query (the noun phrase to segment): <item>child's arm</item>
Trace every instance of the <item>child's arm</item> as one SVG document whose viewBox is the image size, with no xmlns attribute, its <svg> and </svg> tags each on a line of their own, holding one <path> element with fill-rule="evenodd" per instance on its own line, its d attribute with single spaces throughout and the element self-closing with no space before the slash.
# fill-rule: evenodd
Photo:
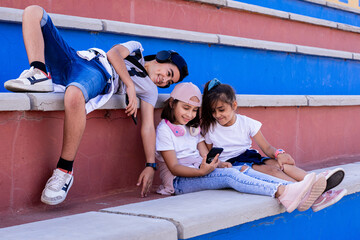
<svg viewBox="0 0 360 240">
<path fill-rule="evenodd" d="M 231 168 L 232 166 L 233 165 L 229 162 L 225 162 L 219 161 L 220 162 L 218 167 L 221 168 Z"/>
<path fill-rule="evenodd" d="M 204 151 L 204 152 L 202 156 L 201 151 L 200 153 L 202 157 L 206 156 L 210 149 L 212 148 L 213 144 L 208 144 L 204 141 L 200 143 L 204 143 L 205 147 L 203 151 Z M 232 164 L 228 162 L 225 162 L 219 161 L 219 163 L 218 167 L 221 168 L 231 168 L 232 166 Z M 198 149 L 200 152 L 199 146 L 200 142 L 198 145 Z"/>
<path fill-rule="evenodd" d="M 206 157 L 209 151 L 209 150 L 205 142 L 206 141 L 202 141 L 198 143 L 197 148 L 198 149 L 200 154 L 202 157 L 202 158 Z"/>
<path fill-rule="evenodd" d="M 169 150 L 167 151 L 162 151 L 160 152 L 166 164 L 170 171 L 174 176 L 187 177 L 197 177 L 206 175 L 212 172 L 218 166 L 219 162 L 218 157 L 215 157 L 213 161 L 209 164 L 206 163 L 206 157 L 204 157 L 199 169 L 185 166 L 179 164 L 174 150 Z"/>
<path fill-rule="evenodd" d="M 148 163 L 155 163 L 155 142 L 156 142 L 155 138 L 154 115 L 154 108 L 151 104 L 141 100 L 141 117 L 142 121 L 141 126 L 141 135 L 147 164 Z M 141 196 L 146 196 L 149 191 L 152 184 L 153 179 L 155 171 L 152 167 L 146 167 L 139 176 L 137 184 L 139 186 L 142 184 Z"/>
<path fill-rule="evenodd" d="M 207 147 L 208 151 L 213 147 L 213 144 L 207 144 L 205 141 L 205 143 Z"/>
<path fill-rule="evenodd" d="M 124 60 L 130 53 L 128 49 L 122 45 L 118 44 L 113 47 L 107 52 L 107 56 L 108 60 L 114 68 L 117 73 L 126 86 L 126 91 L 128 95 L 129 100 L 129 104 L 127 106 L 125 111 L 128 115 L 129 116 L 133 114 L 135 118 L 136 117 L 137 111 L 137 101 L 134 83 L 133 82 L 126 68 L 126 66 Z"/>
<path fill-rule="evenodd" d="M 263 135 L 261 131 L 259 130 L 257 134 L 253 137 L 254 140 L 263 152 L 269 157 L 275 159 L 275 154 L 277 149 L 270 145 Z M 295 165 L 295 161 L 294 160 L 290 155 L 291 154 L 283 153 L 278 155 L 277 160 L 279 164 L 281 169 L 283 169 L 283 166 L 284 164 Z"/>
</svg>

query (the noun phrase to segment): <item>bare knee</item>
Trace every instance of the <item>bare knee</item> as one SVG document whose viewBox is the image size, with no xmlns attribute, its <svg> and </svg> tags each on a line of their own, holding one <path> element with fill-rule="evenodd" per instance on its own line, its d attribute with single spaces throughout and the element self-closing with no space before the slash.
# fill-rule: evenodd
<svg viewBox="0 0 360 240">
<path fill-rule="evenodd" d="M 273 159 L 268 159 L 270 160 L 267 160 L 264 162 L 266 166 L 267 165 L 272 166 L 280 168 L 280 166 L 277 160 Z"/>
<path fill-rule="evenodd" d="M 271 175 L 275 175 L 281 172 L 283 171 L 280 168 L 280 167 L 275 166 L 271 165 L 253 165 L 253 169 L 257 171 Z"/>
<path fill-rule="evenodd" d="M 34 20 L 41 20 L 43 15 L 43 8 L 39 6 L 35 5 L 32 5 L 25 8 L 23 14 L 23 21 Z"/>
<path fill-rule="evenodd" d="M 64 98 L 64 104 L 65 110 L 75 110 L 84 109 L 85 105 L 85 100 L 82 91 L 77 87 L 73 86 L 69 86 L 66 90 Z"/>
<path fill-rule="evenodd" d="M 240 170 L 240 172 L 243 172 L 250 167 L 247 167 L 249 166 L 243 165 Z"/>
<path fill-rule="evenodd" d="M 279 168 L 281 167 L 277 167 L 273 166 L 272 167 L 271 166 L 269 170 L 270 174 L 270 175 L 277 176 L 275 175 L 280 174 L 284 172 Z"/>
</svg>

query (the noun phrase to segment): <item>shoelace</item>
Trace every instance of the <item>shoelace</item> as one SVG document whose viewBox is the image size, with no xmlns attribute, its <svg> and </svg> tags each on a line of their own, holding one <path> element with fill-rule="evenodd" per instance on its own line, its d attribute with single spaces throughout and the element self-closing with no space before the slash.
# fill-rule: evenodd
<svg viewBox="0 0 360 240">
<path fill-rule="evenodd" d="M 321 173 L 321 174 L 326 177 L 328 175 L 329 171 L 330 170 L 327 170 Z"/>
<path fill-rule="evenodd" d="M 55 173 L 49 180 L 49 184 L 48 182 L 49 187 L 51 187 L 57 190 L 58 190 L 63 187 L 63 186 L 65 182 L 65 175 L 63 176 L 60 175 Z"/>
<path fill-rule="evenodd" d="M 335 193 L 335 191 L 331 190 L 330 190 L 326 192 L 326 196 L 330 197 L 334 195 Z"/>
<path fill-rule="evenodd" d="M 30 67 L 32 68 L 23 71 L 20 75 L 20 77 L 29 77 L 35 74 L 33 72 L 35 71 L 34 67 Z"/>
</svg>

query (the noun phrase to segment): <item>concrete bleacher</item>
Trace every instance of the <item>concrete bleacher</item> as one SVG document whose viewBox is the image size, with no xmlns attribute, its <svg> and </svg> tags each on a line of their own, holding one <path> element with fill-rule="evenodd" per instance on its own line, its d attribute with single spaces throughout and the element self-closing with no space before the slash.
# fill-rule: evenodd
<svg viewBox="0 0 360 240">
<path fill-rule="evenodd" d="M 21 239 L 31 233 L 37 238 L 41 236 L 44 240 L 55 236 L 63 229 L 68 229 L 63 239 L 117 239 L 178 239 L 185 239 L 205 234 L 211 234 L 222 229 L 226 229 L 243 224 L 283 213 L 283 209 L 272 198 L 237 193 L 233 191 L 207 191 L 203 192 L 156 200 L 146 201 L 136 204 L 124 205 L 110 209 L 104 209 L 56 218 L 56 214 L 47 220 L 10 227 L 0 229 L 0 235 L 10 239 Z M 285 147 L 298 161 L 298 165 L 310 169 L 315 169 L 328 164 L 323 148 L 311 149 L 315 139 L 297 139 L 297 147 L 304 147 L 313 151 L 304 153 L 292 147 L 293 138 L 283 137 L 288 133 L 280 134 L 271 128 L 280 126 L 287 122 L 294 109 L 300 109 L 298 114 L 302 120 L 294 123 L 312 126 L 314 119 L 321 118 L 322 111 L 314 116 L 315 109 L 331 108 L 331 116 L 326 114 L 325 121 L 344 113 L 343 108 L 348 108 L 356 110 L 360 100 L 359 96 L 280 96 L 238 95 L 237 99 L 240 104 L 239 111 L 247 115 L 262 116 L 262 120 L 268 123 L 273 121 L 273 113 L 284 114 L 289 117 L 284 121 L 263 127 L 263 131 L 278 136 L 269 136 L 278 143 L 282 141 Z M 2 169 L 6 171 L 6 165 L 14 166 L 12 172 L 13 178 L 11 182 L 4 178 L 3 192 L 13 199 L 6 200 L 6 195 L 2 195 L 2 221 L 7 222 L 6 218 L 17 214 L 4 214 L 4 210 L 11 209 L 15 211 L 38 206 L 40 193 L 48 174 L 51 170 L 51 163 L 30 161 L 40 170 L 28 174 L 24 174 L 28 167 L 26 163 L 24 168 L 18 164 L 24 164 L 23 160 L 18 161 L 25 156 L 31 160 L 31 151 L 39 151 L 42 146 L 33 148 L 19 154 L 15 153 L 11 160 L 2 161 Z M 93 166 L 86 166 L 91 163 L 83 157 L 78 158 L 75 166 L 80 170 L 75 174 L 76 182 L 67 198 L 66 203 L 87 201 L 92 197 L 109 194 L 109 189 L 104 191 L 109 185 L 113 189 L 129 186 L 136 181 L 137 173 L 122 169 L 128 158 L 122 159 L 115 166 L 111 161 L 105 162 L 117 171 L 112 171 L 100 169 L 96 166 L 96 162 L 92 162 Z M 6 106 L 6 101 L 11 100 L 20 115 L 27 115 L 18 120 L 9 118 L 6 126 L 10 128 L 8 136 L 10 140 L 23 132 L 18 130 L 14 132 L 10 129 L 13 121 L 18 121 L 23 128 L 27 128 L 27 122 L 33 118 L 38 124 L 31 124 L 32 128 L 43 130 L 41 119 L 51 119 L 53 114 L 57 116 L 53 121 L 59 121 L 63 107 L 63 94 L 11 93 L 0 93 L 0 101 Z M 346 177 L 341 187 L 347 187 L 350 194 L 357 193 L 359 189 L 357 175 L 358 163 L 343 166 L 346 170 Z M 102 138 L 97 133 L 112 117 L 101 116 L 103 110 L 99 110 L 89 116 L 89 122 L 93 118 L 103 119 L 100 124 L 87 126 L 87 138 L 91 140 L 91 135 Z M 111 115 L 122 115 L 124 105 L 120 105 L 124 96 L 117 95 L 106 105 L 107 111 Z M 318 145 L 328 144 L 332 149 L 325 149 L 329 156 L 336 154 L 330 151 L 340 152 L 332 143 L 340 145 L 340 149 L 351 143 L 342 144 L 337 140 L 321 139 Z M 350 157 L 350 161 L 358 161 L 360 156 L 356 157 L 356 151 L 351 156 L 343 155 L 332 161 L 332 165 L 339 165 L 345 159 Z M 159 113 L 162 103 L 170 95 L 162 94 L 158 100 L 157 113 Z M 102 174 L 93 174 L 92 190 L 89 186 L 88 176 L 95 169 Z M 138 168 L 137 172 L 142 170 L 142 160 L 138 157 L 132 164 Z M 79 152 L 83 154 L 83 148 L 91 147 L 97 149 L 102 146 L 92 147 L 86 139 Z M 232 201 L 241 202 L 240 207 L 235 211 L 228 202 Z M 125 128 L 133 128 L 131 119 L 126 117 L 121 121 L 128 122 Z M 113 145 L 109 147 L 113 149 L 112 155 L 118 154 L 116 159 L 123 158 Z M 26 181 L 39 184 L 25 190 L 23 185 L 27 186 Z M 338 209 L 336 204 L 332 211 L 343 211 L 348 210 L 348 206 Z M 214 210 L 217 215 L 222 210 L 224 214 L 212 219 L 213 212 L 208 209 Z M 119 173 L 124 174 L 131 180 L 118 179 Z M 10 112 L 3 108 L 0 117 L 7 113 L 13 113 L 13 108 Z M 341 135 L 342 142 L 353 134 Z M 306 134 L 307 130 L 297 131 L 299 136 Z M 181 207 L 189 208 L 189 213 L 185 214 Z M 325 123 L 321 121 L 312 130 L 316 129 Z M 306 115 L 309 115 L 311 124 L 306 123 Z M 255 203 L 262 204 L 264 208 L 259 209 Z M 47 174 L 43 165 L 50 166 Z M 116 184 L 108 182 L 112 179 L 118 180 Z M 309 210 L 305 215 L 315 217 Z M 140 151 L 142 147 L 137 147 L 134 151 Z M 317 155 L 322 155 L 320 159 L 315 160 Z M 202 205 L 205 200 L 210 206 Z M 293 126 L 289 126 L 289 131 L 291 134 Z M 18 136 L 17 142 L 21 140 L 22 136 Z M 227 236 L 222 231 L 220 236 Z M 46 152 L 47 157 L 53 153 Z M 5 145 L 2 151 L 6 148 L 12 148 Z M 224 203 L 217 208 L 219 202 Z M 97 184 L 101 178 L 102 184 Z M 95 184 L 99 189 L 93 189 Z M 217 223 L 220 217 L 224 219 Z M 281 129 L 288 129 L 285 125 Z M 109 134 L 104 132 L 105 138 Z M 331 126 L 336 127 L 336 122 Z M 115 126 L 122 131 L 120 126 Z M 175 212 L 170 210 L 175 207 Z M 355 142 L 355 148 L 359 145 Z M 245 202 L 251 202 L 246 206 Z M 311 161 L 300 161 L 306 159 Z M 162 207 L 163 211 L 158 210 Z"/>
<path fill-rule="evenodd" d="M 202 89 L 205 82 L 214 77 L 235 86 L 239 108 L 238 112 L 263 122 L 262 131 L 272 145 L 286 149 L 296 160 L 298 165 L 310 169 L 322 168 L 330 160 L 338 160 L 339 164 L 358 160 L 360 153 L 357 140 L 360 133 L 360 127 L 357 120 L 360 116 L 359 76 L 360 46 L 360 27 L 352 25 L 254 5 L 236 1 L 216 0 L 177 1 L 152 0 L 142 6 L 136 4 L 137 10 L 161 3 L 165 9 L 176 4 L 187 12 L 197 11 L 200 25 L 190 16 L 194 24 L 185 24 L 180 21 L 156 22 L 155 18 L 146 22 L 146 16 L 119 22 L 115 15 L 108 18 L 91 15 L 85 16 L 75 13 L 68 15 L 67 11 L 76 11 L 77 5 L 72 9 L 55 9 L 49 13 L 64 36 L 79 50 L 97 46 L 106 50 L 116 43 L 134 39 L 143 43 L 146 55 L 165 48 L 178 50 L 187 59 L 191 75 L 184 81 L 192 81 Z M 19 228 L 25 233 L 33 232 L 46 237 L 38 228 L 50 228 L 59 222 L 69 229 L 74 224 L 94 238 L 111 237 L 127 236 L 126 239 L 186 239 L 283 213 L 282 209 L 272 199 L 226 191 L 216 194 L 212 191 L 162 199 L 56 219 L 4 229 L 0 233 L 20 238 Z M 63 117 L 63 93 L 18 93 L 2 92 L 0 96 L 0 136 L 7 136 L 0 146 L 0 184 L 2 191 L 0 202 L 0 218 L 23 209 L 40 206 L 39 198 L 42 189 L 58 158 L 61 144 Z M 87 127 L 75 163 L 75 181 L 66 202 L 84 201 L 134 186 L 144 163 L 144 155 L 141 145 L 140 131 L 124 113 L 124 96 L 116 95 L 102 108 L 88 115 Z M 21 9 L 0 7 L 0 30 L 7 32 L 7 37 L 0 40 L 3 47 L 0 52 L 4 57 L 10 49 L 16 53 L 1 63 L 9 67 L 0 72 L 1 82 L 17 76 L 27 65 L 25 52 L 21 39 Z M 196 210 L 206 198 L 211 200 L 212 207 L 218 201 L 258 201 L 273 210 L 268 214 L 265 210 L 260 213 L 252 206 L 246 214 L 241 208 L 237 213 L 227 205 L 225 218 L 230 214 L 234 222 L 218 226 L 209 222 L 212 215 L 200 215 L 208 208 L 193 212 L 188 216 L 172 215 L 170 206 L 195 200 Z M 155 114 L 155 123 L 159 122 L 162 104 L 172 89 L 161 90 Z M 205 230 L 189 220 L 198 215 L 203 216 Z M 352 181 L 357 181 L 354 164 L 345 166 L 349 170 Z M 166 207 L 165 213 L 155 217 L 151 209 L 158 211 L 158 204 Z M 351 189 L 350 194 L 358 192 L 357 186 L 345 181 L 343 186 Z M 68 238 L 83 236 L 81 231 L 75 231 Z M 215 21 L 204 21 L 210 12 Z M 247 19 L 252 24 L 239 24 L 233 21 L 237 20 L 243 22 Z M 183 16 L 179 11 L 173 13 L 175 18 Z M 94 225 L 88 225 L 87 220 L 91 217 Z M 94 230 L 99 223 L 104 230 Z M 27 3 L 13 1 L 13 5 Z M 105 6 L 113 1 L 105 1 Z M 128 224 L 119 228 L 122 223 Z"/>
<path fill-rule="evenodd" d="M 269 197 L 238 193 L 232 190 L 220 190 L 204 191 L 110 208 L 105 208 L 100 210 L 5 228 L 0 229 L 0 236 L 4 239 L 10 240 L 25 239 L 51 239 L 60 237 L 64 239 L 124 239 L 128 240 L 151 239 L 165 240 L 176 239 L 236 239 L 240 236 L 255 239 L 288 239 L 289 233 L 293 234 L 291 239 L 316 239 L 335 238 L 341 232 L 347 232 L 345 239 L 355 239 L 359 233 L 359 228 L 354 228 L 357 224 L 349 225 L 349 221 L 354 222 L 359 220 L 359 210 L 355 207 L 359 200 L 360 182 L 360 177 L 358 173 L 360 169 L 359 162 L 340 166 L 345 169 L 346 175 L 344 180 L 337 188 L 347 188 L 348 192 L 353 197 L 346 196 L 337 204 L 315 213 L 310 210 L 303 212 L 284 213 L 284 208 L 278 204 L 277 200 Z M 276 222 L 281 226 L 281 231 L 270 230 Z M 293 219 L 303 219 L 300 227 L 293 223 Z M 241 227 L 245 223 L 251 223 L 251 230 Z M 327 169 L 319 169 L 315 172 L 323 171 Z M 341 219 L 335 216 L 341 214 Z M 353 214 L 346 214 L 350 210 Z M 322 228 L 326 231 L 317 231 Z"/>
<path fill-rule="evenodd" d="M 82 49 L 95 46 L 107 50 L 115 43 L 133 39 L 141 41 L 145 49 L 145 54 L 150 54 L 148 50 L 160 50 L 165 45 L 177 50 L 187 58 L 190 66 L 191 80 L 200 86 L 205 82 L 215 76 L 223 80 L 232 82 L 238 93 L 249 94 L 264 94 L 331 95 L 346 95 L 357 94 L 359 86 L 355 80 L 360 71 L 357 66 L 360 58 L 358 44 L 359 40 L 358 27 L 346 24 L 346 30 L 336 23 L 268 9 L 231 1 L 227 1 L 228 7 L 218 10 L 225 12 L 236 7 L 236 16 L 252 17 L 256 26 L 252 27 L 248 25 L 228 32 L 221 31 L 213 33 L 207 33 L 196 31 L 190 31 L 108 20 L 83 18 L 52 14 L 55 24 L 64 29 L 63 34 L 76 49 Z M 1 79 L 13 78 L 27 66 L 22 42 L 18 40 L 10 43 L 7 40 L 4 44 L 17 49 L 18 53 L 15 57 L 11 56 L 9 69 L 0 74 Z M 21 10 L 3 8 L 1 16 L 3 21 L 12 22 L 11 28 L 16 28 L 10 32 L 13 39 L 20 35 Z M 224 27 L 223 25 L 205 24 L 204 26 L 210 25 L 215 29 Z M 271 23 L 261 30 L 259 23 Z M 257 29 L 263 35 L 254 35 Z M 309 69 L 304 76 L 302 69 Z M 7 50 L 1 49 L 1 53 L 5 55 Z M 233 81 L 234 78 L 243 80 L 241 82 Z M 263 76 L 267 76 L 268 81 L 263 81 Z M 328 36 L 331 41 L 327 40 L 324 36 Z M 318 71 L 310 71 L 314 67 Z M 232 71 L 222 69 L 237 69 Z M 290 67 L 284 69 L 285 64 Z M 321 76 L 328 76 L 321 80 Z M 246 90 L 242 87 L 246 83 Z M 167 93 L 162 89 L 160 93 Z M 222 57 L 225 52 L 227 57 Z M 345 77 L 347 81 L 341 81 Z"/>
</svg>

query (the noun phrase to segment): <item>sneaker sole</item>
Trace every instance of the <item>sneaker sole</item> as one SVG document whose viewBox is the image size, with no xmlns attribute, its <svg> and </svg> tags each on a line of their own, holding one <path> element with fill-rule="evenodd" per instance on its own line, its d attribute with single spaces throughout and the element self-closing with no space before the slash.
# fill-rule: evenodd
<svg viewBox="0 0 360 240">
<path fill-rule="evenodd" d="M 286 211 L 290 213 L 296 209 L 300 203 L 301 201 L 312 186 L 314 184 L 316 176 L 314 173 L 313 176 L 309 181 L 297 198 L 286 210 Z"/>
<path fill-rule="evenodd" d="M 73 177 L 72 179 L 69 186 L 67 191 L 63 198 L 57 201 L 50 201 L 44 198 L 44 194 L 45 188 L 43 191 L 41 197 L 41 202 L 42 202 L 48 205 L 56 205 L 61 203 L 65 200 L 68 193 L 73 183 L 74 179 Z"/>
<path fill-rule="evenodd" d="M 327 184 L 325 189 L 324 192 L 325 192 L 337 186 L 341 183 L 344 178 L 345 174 L 344 170 L 340 168 L 336 168 L 338 169 L 334 169 L 332 174 L 331 175 L 327 180 Z"/>
<path fill-rule="evenodd" d="M 347 190 L 345 188 L 344 191 L 335 198 L 332 200 L 334 201 L 332 201 L 327 204 L 321 205 L 323 206 L 316 208 L 318 207 L 312 207 L 312 210 L 315 212 L 317 212 L 323 209 L 336 203 L 340 200 L 347 194 Z"/>
<path fill-rule="evenodd" d="M 27 85 L 12 83 L 6 83 L 5 81 L 4 87 L 8 90 L 14 92 L 51 92 L 55 89 L 53 89 L 53 85 Z"/>
<path fill-rule="evenodd" d="M 309 209 L 320 195 L 321 195 L 326 187 L 326 178 L 324 177 L 320 177 L 313 185 L 310 191 L 310 193 L 307 199 L 298 207 L 298 211 L 305 211 Z"/>
</svg>

